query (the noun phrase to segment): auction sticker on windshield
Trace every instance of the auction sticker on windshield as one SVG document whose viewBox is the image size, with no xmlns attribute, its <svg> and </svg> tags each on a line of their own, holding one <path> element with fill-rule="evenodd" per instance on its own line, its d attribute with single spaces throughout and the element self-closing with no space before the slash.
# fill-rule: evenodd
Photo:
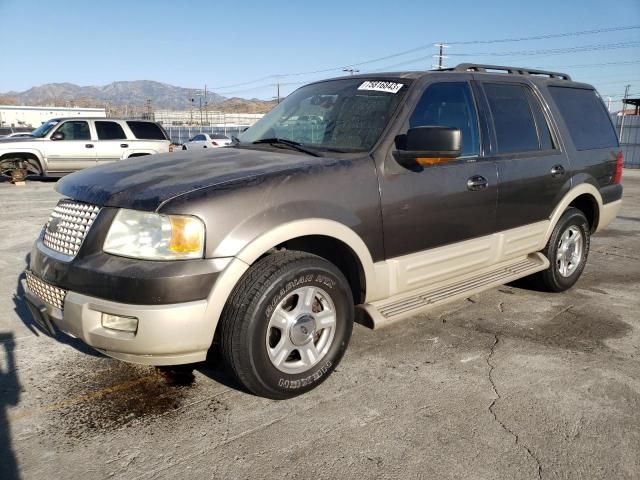
<svg viewBox="0 0 640 480">
<path fill-rule="evenodd" d="M 377 91 L 391 93 L 395 94 L 403 87 L 403 83 L 398 83 L 387 81 L 364 81 L 358 88 L 358 90 L 364 90 Z"/>
</svg>

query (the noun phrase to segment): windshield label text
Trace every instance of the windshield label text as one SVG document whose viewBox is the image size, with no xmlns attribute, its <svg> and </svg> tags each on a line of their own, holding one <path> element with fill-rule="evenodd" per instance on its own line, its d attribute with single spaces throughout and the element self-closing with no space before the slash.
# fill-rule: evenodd
<svg viewBox="0 0 640 480">
<path fill-rule="evenodd" d="M 403 83 L 398 83 L 386 81 L 364 81 L 358 88 L 358 90 L 364 90 L 377 91 L 391 93 L 395 94 L 403 87 Z"/>
</svg>

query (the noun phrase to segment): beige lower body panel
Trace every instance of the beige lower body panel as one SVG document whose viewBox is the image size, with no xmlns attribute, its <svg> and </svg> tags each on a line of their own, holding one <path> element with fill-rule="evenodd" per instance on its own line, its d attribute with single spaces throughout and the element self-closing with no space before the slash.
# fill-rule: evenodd
<svg viewBox="0 0 640 480">
<path fill-rule="evenodd" d="M 449 279 L 431 283 L 427 286 L 383 300 L 368 303 L 360 306 L 368 315 L 374 328 L 379 328 L 396 322 L 425 311 L 436 306 L 463 298 L 543 270 L 549 267 L 549 262 L 545 256 L 540 253 L 533 253 L 508 260 Z"/>
<path fill-rule="evenodd" d="M 619 212 L 622 206 L 622 200 L 618 200 L 616 201 L 601 205 L 602 206 L 599 213 L 599 219 L 597 228 L 596 233 L 604 229 L 615 219 Z"/>
<path fill-rule="evenodd" d="M 45 303 L 46 312 L 54 325 L 62 331 L 81 340 L 91 347 L 112 357 L 129 362 L 148 365 L 175 365 L 205 361 L 212 338 L 211 323 L 206 314 L 208 302 L 204 300 L 176 304 L 160 305 L 133 305 L 110 301 L 69 291 L 66 295 L 63 309 L 59 309 Z M 101 322 L 102 312 L 138 318 L 138 330 L 133 333 L 104 328 Z M 27 283 L 23 281 L 23 286 L 26 294 L 38 302 L 43 302 L 40 298 L 28 289 Z"/>
</svg>

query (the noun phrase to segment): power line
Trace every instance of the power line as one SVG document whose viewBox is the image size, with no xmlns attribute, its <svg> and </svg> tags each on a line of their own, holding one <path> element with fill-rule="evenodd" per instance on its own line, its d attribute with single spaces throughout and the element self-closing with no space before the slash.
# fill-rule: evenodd
<svg viewBox="0 0 640 480">
<path fill-rule="evenodd" d="M 460 53 L 451 53 L 450 56 L 465 57 L 476 56 L 497 56 L 501 57 L 510 56 L 527 56 L 550 55 L 585 52 L 590 51 L 637 47 L 640 46 L 640 41 L 629 41 L 627 42 L 603 43 L 582 46 L 548 49 L 526 50 L 521 50 L 506 52 L 482 52 Z"/>
<path fill-rule="evenodd" d="M 618 65 L 625 65 L 636 64 L 640 63 L 640 60 L 635 60 L 633 61 L 607 62 L 592 63 L 586 64 L 561 65 L 552 65 L 546 68 L 577 68 L 597 66 Z M 543 66 L 538 68 L 544 68 Z"/>
<path fill-rule="evenodd" d="M 310 75 L 341 70 L 345 68 L 362 66 L 406 55 L 410 53 L 432 48 L 433 43 L 431 43 L 392 54 L 356 63 L 351 63 L 334 67 L 315 70 L 271 75 L 265 76 L 249 81 L 219 86 L 212 87 L 212 90 L 220 90 L 248 85 L 270 79 L 294 76 Z M 576 36 L 629 30 L 636 29 L 640 29 L 640 25 L 630 25 L 632 26 L 612 27 L 610 28 L 551 34 L 542 35 L 530 37 L 508 38 L 485 40 L 477 40 L 462 42 L 446 42 L 451 45 L 481 44 L 516 42 L 524 41 Z M 481 54 L 467 54 L 467 56 Z M 457 54 L 458 57 L 465 54 Z"/>
<path fill-rule="evenodd" d="M 611 32 L 618 31 L 622 31 L 636 29 L 640 28 L 640 25 L 629 25 L 631 26 L 618 27 L 570 32 L 551 34 L 546 34 L 534 36 L 487 40 L 477 40 L 453 42 L 448 42 L 448 44 L 453 45 L 489 44 L 515 42 L 535 40 L 539 40 L 568 37 Z"/>
</svg>

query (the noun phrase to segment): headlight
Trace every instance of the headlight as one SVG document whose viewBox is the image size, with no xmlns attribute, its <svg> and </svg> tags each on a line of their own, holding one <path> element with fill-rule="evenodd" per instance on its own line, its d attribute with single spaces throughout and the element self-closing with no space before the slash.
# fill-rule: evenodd
<svg viewBox="0 0 640 480">
<path fill-rule="evenodd" d="M 108 232 L 103 248 L 105 252 L 121 256 L 153 260 L 169 260 L 203 258 L 205 229 L 202 221 L 195 217 L 178 215 L 166 215 L 125 209 L 121 209 L 116 215 Z"/>
</svg>

